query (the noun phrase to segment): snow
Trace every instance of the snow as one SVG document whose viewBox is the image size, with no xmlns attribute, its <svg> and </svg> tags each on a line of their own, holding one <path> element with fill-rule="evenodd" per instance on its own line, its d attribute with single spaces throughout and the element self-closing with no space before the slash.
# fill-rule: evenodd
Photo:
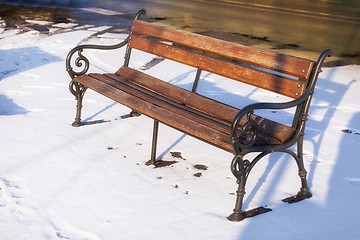
<svg viewBox="0 0 360 240">
<path fill-rule="evenodd" d="M 359 237 L 360 207 L 358 201 L 360 194 L 360 111 L 360 65 L 324 68 L 320 76 L 308 121 L 304 145 L 304 158 L 313 198 L 291 205 L 284 203 L 280 200 L 299 191 L 300 183 L 295 162 L 287 155 L 276 153 L 268 156 L 256 166 L 249 178 L 244 206 L 248 209 L 266 205 L 274 211 L 236 223 L 230 222 L 226 218 L 232 211 L 235 201 L 236 182 L 230 171 L 229 166 L 232 155 L 160 124 L 158 156 L 166 160 L 175 160 L 179 162 L 171 166 L 155 169 L 144 164 L 150 157 L 152 120 L 144 116 L 121 119 L 131 110 L 89 90 L 85 95 L 83 117 L 85 121 L 101 120 L 105 122 L 77 128 L 70 127 L 75 115 L 75 100 L 68 90 L 69 77 L 65 70 L 65 56 L 71 48 L 81 43 L 114 44 L 126 38 L 125 34 L 96 35 L 108 27 L 85 26 L 71 31 L 72 25 L 53 25 L 52 35 L 43 35 L 36 31 L 24 32 L 0 28 L 0 140 L 1 156 L 0 179 L 0 240 L 25 239 L 91 239 L 294 239 L 312 239 L 323 240 L 340 239 L 355 240 Z M 273 100 L 274 96 L 263 90 L 247 88 L 206 73 L 198 86 L 201 93 L 239 107 L 251 102 Z M 152 74 L 161 74 L 165 80 L 189 89 L 191 81 L 196 73 L 193 69 L 165 60 L 145 71 Z M 124 49 L 112 51 L 98 51 L 86 52 L 93 62 L 90 70 L 95 72 L 114 71 L 122 64 Z M 155 57 L 135 51 L 132 66 L 140 69 Z M 267 112 L 268 116 L 284 120 L 290 120 L 288 112 Z M 193 168 L 196 163 L 208 166 L 206 171 Z M 172 157 L 172 152 L 180 152 L 183 159 Z M 198 172 L 203 173 L 200 178 L 192 176 Z"/>
</svg>

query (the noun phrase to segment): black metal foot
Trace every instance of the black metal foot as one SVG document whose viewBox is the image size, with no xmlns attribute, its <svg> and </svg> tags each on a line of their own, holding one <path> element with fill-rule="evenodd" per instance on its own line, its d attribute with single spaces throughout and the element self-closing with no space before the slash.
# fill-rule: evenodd
<svg viewBox="0 0 360 240">
<path fill-rule="evenodd" d="M 74 121 L 72 124 L 73 127 L 79 127 L 83 125 L 80 121 Z"/>
<path fill-rule="evenodd" d="M 243 220 L 244 218 L 245 220 L 245 217 L 242 212 L 234 211 L 232 214 L 227 217 L 227 219 L 233 222 L 238 222 Z"/>
<path fill-rule="evenodd" d="M 299 191 L 296 195 L 286 198 L 281 201 L 286 202 L 290 204 L 298 202 L 308 198 L 311 198 L 312 197 L 312 193 L 308 191 L 306 192 Z"/>
<path fill-rule="evenodd" d="M 126 114 L 122 116 L 121 115 L 121 119 L 125 119 L 133 117 L 137 117 L 141 115 L 142 114 L 134 110 L 133 110 L 128 114 Z"/>
<path fill-rule="evenodd" d="M 272 209 L 263 207 L 259 207 L 254 209 L 253 209 L 243 212 L 234 211 L 229 217 L 228 215 L 228 220 L 236 222 L 241 221 L 246 218 L 254 217 L 255 216 L 272 211 Z"/>
<path fill-rule="evenodd" d="M 141 115 L 142 114 L 137 111 L 133 110 L 129 113 L 130 118 L 131 117 L 137 117 Z"/>
</svg>

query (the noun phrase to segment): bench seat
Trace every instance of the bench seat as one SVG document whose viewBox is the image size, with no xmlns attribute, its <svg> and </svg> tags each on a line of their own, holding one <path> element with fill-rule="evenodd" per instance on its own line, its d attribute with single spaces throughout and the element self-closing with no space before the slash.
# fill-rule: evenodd
<svg viewBox="0 0 360 240">
<path fill-rule="evenodd" d="M 239 109 L 199 95 L 174 85 L 172 85 L 154 77 L 128 67 L 123 66 L 114 74 L 97 74 L 93 73 L 76 77 L 75 81 L 85 85 L 89 88 L 156 120 L 190 135 L 230 152 L 234 152 L 233 147 L 230 141 L 230 130 L 231 124 Z M 252 119 L 260 125 L 260 136 L 254 145 L 266 145 L 283 143 L 293 135 L 295 130 L 291 127 L 254 115 Z"/>
</svg>

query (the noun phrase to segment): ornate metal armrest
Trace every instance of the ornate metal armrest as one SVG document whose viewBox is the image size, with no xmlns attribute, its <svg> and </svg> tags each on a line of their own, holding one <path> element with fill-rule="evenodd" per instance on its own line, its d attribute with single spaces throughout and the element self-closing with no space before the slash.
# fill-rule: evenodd
<svg viewBox="0 0 360 240">
<path fill-rule="evenodd" d="M 93 45 L 89 44 L 85 45 L 81 45 L 74 48 L 68 53 L 66 60 L 66 69 L 71 78 L 72 79 L 77 76 L 85 74 L 88 71 L 90 62 L 88 58 L 82 54 L 85 49 L 110 50 L 114 50 L 120 48 L 128 44 L 129 37 L 128 36 L 125 40 L 120 43 L 113 45 Z M 147 11 L 143 10 L 140 10 L 136 15 L 134 19 L 138 19 L 141 15 L 145 15 Z M 73 62 L 72 60 L 73 57 L 76 52 L 77 53 L 77 57 Z M 72 63 L 74 63 L 78 70 L 74 70 L 72 66 Z"/>
<path fill-rule="evenodd" d="M 90 65 L 90 62 L 88 58 L 84 55 L 83 56 L 83 51 L 86 49 L 108 50 L 113 50 L 119 48 L 120 48 L 126 45 L 128 41 L 127 37 L 125 40 L 118 44 L 108 46 L 102 45 L 81 45 L 74 48 L 68 53 L 66 60 L 66 69 L 68 73 L 72 79 L 77 76 L 85 74 L 88 70 Z M 72 63 L 76 64 L 74 65 L 80 70 L 74 70 L 72 66 Z M 73 62 L 72 59 L 73 57 L 76 52 L 77 53 L 77 57 Z"/>
<path fill-rule="evenodd" d="M 264 109 L 287 109 L 303 105 L 305 106 L 301 110 L 301 115 L 305 118 L 307 116 L 315 86 L 318 76 L 321 71 L 321 67 L 326 58 L 331 56 L 333 52 L 329 49 L 327 49 L 321 53 L 313 68 L 308 84 L 307 89 L 302 95 L 295 99 L 291 101 L 282 103 L 257 103 L 251 104 L 243 108 L 234 118 L 231 127 L 230 139 L 233 146 L 235 152 L 238 152 L 240 148 L 243 149 L 252 147 L 256 143 L 259 133 L 259 126 L 251 117 L 255 110 Z M 245 143 L 240 143 L 238 140 L 240 136 L 238 136 L 240 122 L 246 115 L 246 123 L 242 125 L 240 133 L 245 139 Z M 299 115 L 295 115 L 294 118 L 299 117 Z M 307 119 L 303 119 L 304 122 Z"/>
<path fill-rule="evenodd" d="M 233 144 L 235 152 L 237 152 L 239 148 L 243 148 L 241 149 L 252 147 L 256 143 L 259 133 L 259 126 L 251 117 L 255 110 L 274 109 L 287 109 L 299 106 L 307 100 L 311 94 L 311 91 L 307 91 L 297 99 L 287 102 L 279 103 L 275 103 L 267 102 L 250 104 L 239 111 L 239 112 L 234 118 L 232 122 L 230 135 L 231 139 L 231 143 Z M 239 125 L 241 130 L 240 135 L 246 139 L 244 143 L 238 141 L 240 137 L 239 134 Z M 245 116 L 246 122 L 240 126 L 240 122 Z"/>
</svg>

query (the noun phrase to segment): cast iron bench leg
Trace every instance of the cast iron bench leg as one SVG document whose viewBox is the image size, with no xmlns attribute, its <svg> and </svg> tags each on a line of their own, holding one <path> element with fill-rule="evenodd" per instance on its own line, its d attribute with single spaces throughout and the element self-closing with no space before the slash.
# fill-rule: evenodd
<svg viewBox="0 0 360 240">
<path fill-rule="evenodd" d="M 296 195 L 283 199 L 283 201 L 291 204 L 305 199 L 310 197 L 311 199 L 312 195 L 308 186 L 307 177 L 307 172 L 305 169 L 303 159 L 303 136 L 301 136 L 298 142 L 297 147 L 297 156 L 295 153 L 289 152 L 294 158 L 296 161 L 298 168 L 298 174 L 300 178 L 301 182 L 301 186 L 300 190 Z"/>
<path fill-rule="evenodd" d="M 232 214 L 227 217 L 231 221 L 241 221 L 245 218 L 244 214 L 242 210 L 243 201 L 246 191 L 245 193 L 246 177 L 246 167 L 244 166 L 243 157 L 239 155 L 240 156 L 235 156 L 233 160 L 231 165 L 231 169 L 233 174 L 236 178 L 237 180 L 238 188 L 236 192 L 236 200 L 235 207 Z"/>
<path fill-rule="evenodd" d="M 155 120 L 154 119 L 153 132 L 152 145 L 151 156 L 150 163 L 153 165 L 155 165 L 156 161 L 156 157 L 157 143 L 158 133 L 159 121 Z"/>
<path fill-rule="evenodd" d="M 79 127 L 83 125 L 81 122 L 81 115 L 82 103 L 83 97 L 87 89 L 86 87 L 76 82 L 72 81 L 71 80 L 69 87 L 71 92 L 75 97 L 76 101 L 77 99 L 76 110 L 76 115 L 75 120 L 72 124 L 73 127 Z"/>
</svg>

